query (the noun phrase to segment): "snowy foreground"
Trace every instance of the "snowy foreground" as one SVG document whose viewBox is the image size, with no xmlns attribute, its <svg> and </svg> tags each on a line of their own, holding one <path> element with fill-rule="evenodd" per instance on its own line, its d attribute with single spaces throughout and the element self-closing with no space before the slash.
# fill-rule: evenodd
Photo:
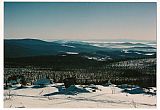
<svg viewBox="0 0 160 110">
<path fill-rule="evenodd" d="M 38 88 L 31 86 L 26 87 L 28 88 L 16 89 L 8 90 L 4 90 L 4 107 L 7 108 L 156 108 L 156 95 L 140 94 L 131 94 L 123 92 L 121 91 L 123 90 L 117 87 L 108 87 L 110 86 L 105 87 L 100 85 L 97 85 L 98 89 L 95 90 L 97 91 L 92 91 L 89 89 L 87 90 L 91 92 L 83 92 L 75 94 L 66 94 L 62 92 L 58 92 L 61 90 L 58 90 L 57 85 L 48 85 L 50 86 L 39 88 Z M 75 86 L 78 87 L 80 86 Z"/>
</svg>

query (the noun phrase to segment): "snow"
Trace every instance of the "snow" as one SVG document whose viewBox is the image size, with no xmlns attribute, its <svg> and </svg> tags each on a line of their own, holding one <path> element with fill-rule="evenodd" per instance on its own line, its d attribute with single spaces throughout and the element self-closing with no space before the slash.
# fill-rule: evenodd
<svg viewBox="0 0 160 110">
<path fill-rule="evenodd" d="M 12 89 L 13 88 L 21 87 L 21 84 L 14 84 L 16 85 L 12 85 Z"/>
<path fill-rule="evenodd" d="M 154 55 L 156 53 L 146 53 L 148 54 L 144 54 L 147 55 Z"/>
<path fill-rule="evenodd" d="M 141 54 L 143 53 L 137 52 L 133 52 L 137 54 Z"/>
<path fill-rule="evenodd" d="M 125 53 L 133 53 L 131 52 L 127 52 L 129 51 L 125 49 L 121 50 Z M 154 55 L 156 53 L 146 53 L 148 54 L 143 54 L 146 55 Z M 133 52 L 137 54 L 141 54 L 143 53 L 137 52 Z"/>
<path fill-rule="evenodd" d="M 74 46 L 63 44 L 62 46 L 66 47 L 75 48 L 75 46 Z"/>
<path fill-rule="evenodd" d="M 98 47 L 105 47 L 109 48 L 107 47 L 112 48 L 129 48 L 133 46 L 127 46 L 123 45 L 120 43 L 115 43 L 117 44 L 113 43 L 90 43 L 90 45 Z"/>
<path fill-rule="evenodd" d="M 86 86 L 84 85 L 79 85 L 73 86 L 68 88 L 68 90 L 65 90 L 65 93 L 69 92 L 73 92 L 74 94 L 68 94 L 67 95 L 62 93 L 58 91 L 58 86 L 63 85 L 61 84 L 56 84 L 41 88 L 34 88 L 31 86 L 27 88 L 23 89 L 8 90 L 4 90 L 4 107 L 7 108 L 156 108 L 156 95 L 138 94 L 130 94 L 122 91 L 125 90 L 114 86 L 109 86 L 105 87 L 100 85 L 96 85 L 97 88 L 98 86 L 98 90 L 95 91 L 97 92 L 83 92 L 83 91 Z M 8 97 L 9 92 L 11 94 L 11 98 L 9 100 Z M 79 93 L 77 94 L 74 93 Z"/>
<path fill-rule="evenodd" d="M 106 48 L 110 48 L 123 49 L 127 49 L 137 47 L 149 47 L 147 46 L 152 47 L 156 48 L 156 44 L 155 43 L 143 42 L 123 42 L 109 41 L 101 41 L 97 40 L 99 41 L 81 41 L 87 43 L 93 46 Z M 156 49 L 142 49 L 140 50 L 147 51 L 156 52 Z M 131 45 L 126 45 L 126 43 L 128 43 Z M 136 48 L 133 50 L 139 50 L 141 49 L 136 49 Z"/>
<path fill-rule="evenodd" d="M 78 54 L 80 53 L 74 52 L 65 52 L 68 54 Z"/>
<path fill-rule="evenodd" d="M 67 56 L 65 55 L 60 55 L 63 56 Z"/>
<path fill-rule="evenodd" d="M 102 58 L 98 57 L 94 57 L 84 56 L 86 58 L 91 60 L 91 59 L 99 61 L 106 61 L 108 59 L 113 59 L 109 57 L 111 56 L 100 57 Z"/>
<path fill-rule="evenodd" d="M 99 44 L 90 44 L 90 45 L 98 47 L 107 47 L 105 45 Z"/>
<path fill-rule="evenodd" d="M 89 84 L 91 85 L 87 86 L 88 88 L 97 89 L 99 88 L 95 85 L 93 84 Z"/>
<path fill-rule="evenodd" d="M 71 85 L 71 86 L 67 88 L 65 92 L 67 93 L 65 94 L 71 95 L 75 95 L 79 93 L 85 93 L 89 92 L 87 89 L 75 86 L 76 85 Z"/>
<path fill-rule="evenodd" d="M 133 52 L 128 52 L 128 50 L 123 49 L 124 53 L 131 53 Z"/>
<path fill-rule="evenodd" d="M 134 88 L 132 89 L 125 89 L 124 91 L 130 94 L 141 94 L 146 92 L 141 88 Z"/>
</svg>

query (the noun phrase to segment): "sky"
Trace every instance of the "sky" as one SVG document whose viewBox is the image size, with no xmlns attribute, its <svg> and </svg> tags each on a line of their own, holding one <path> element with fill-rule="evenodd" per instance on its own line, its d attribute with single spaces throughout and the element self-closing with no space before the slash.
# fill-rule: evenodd
<svg viewBox="0 0 160 110">
<path fill-rule="evenodd" d="M 140 3 L 124 3 L 120 2 L 114 3 L 110 2 L 96 3 L 90 2 L 86 3 L 82 2 L 77 3 L 65 2 L 23 2 L 5 2 L 4 11 L 4 39 L 26 38 L 49 39 L 73 40 L 79 39 L 83 40 L 96 39 L 124 39 L 147 40 L 156 40 L 156 3 L 152 2 Z"/>
</svg>

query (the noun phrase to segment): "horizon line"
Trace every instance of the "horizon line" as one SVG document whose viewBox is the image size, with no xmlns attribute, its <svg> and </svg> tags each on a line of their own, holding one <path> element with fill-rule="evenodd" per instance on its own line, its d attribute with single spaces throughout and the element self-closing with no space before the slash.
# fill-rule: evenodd
<svg viewBox="0 0 160 110">
<path fill-rule="evenodd" d="M 104 40 L 109 41 L 119 41 L 123 42 L 121 41 L 127 42 L 131 41 L 134 42 L 138 41 L 145 42 L 157 42 L 157 38 L 156 40 L 145 40 L 131 39 L 47 39 L 33 38 L 4 38 L 4 40 L 24 40 L 29 39 L 27 40 L 31 39 L 29 40 L 35 40 L 48 41 L 46 42 L 53 41 L 58 41 L 58 40 L 62 41 L 60 40 L 65 41 L 96 41 L 94 40 L 100 41 Z"/>
</svg>

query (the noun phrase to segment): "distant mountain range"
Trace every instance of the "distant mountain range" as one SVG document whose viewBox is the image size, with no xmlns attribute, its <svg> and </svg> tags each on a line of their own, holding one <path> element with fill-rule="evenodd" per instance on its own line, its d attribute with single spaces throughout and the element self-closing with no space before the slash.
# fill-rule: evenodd
<svg viewBox="0 0 160 110">
<path fill-rule="evenodd" d="M 55 55 L 60 55 L 64 56 L 70 54 L 77 54 L 89 59 L 105 60 L 109 59 L 120 58 L 125 58 L 144 57 L 155 57 L 156 55 L 156 49 L 155 44 L 151 43 L 142 43 L 122 42 L 117 42 L 119 43 L 113 42 L 93 42 L 87 41 L 89 42 L 77 41 L 71 41 L 59 40 L 50 42 L 44 41 L 37 39 L 5 39 L 4 42 L 4 52 L 5 58 L 9 58 L 26 57 L 40 56 Z"/>
</svg>

